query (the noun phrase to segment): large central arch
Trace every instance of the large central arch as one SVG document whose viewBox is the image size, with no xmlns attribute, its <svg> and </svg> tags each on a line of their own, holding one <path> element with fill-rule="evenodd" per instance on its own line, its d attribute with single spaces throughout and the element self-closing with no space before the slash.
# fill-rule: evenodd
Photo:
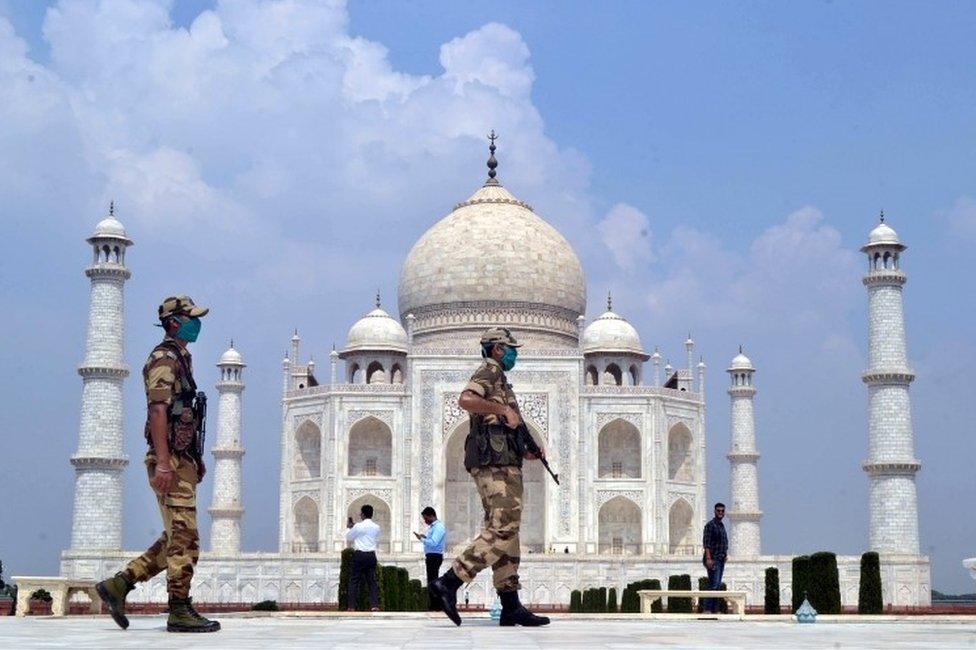
<svg viewBox="0 0 976 650">
<path fill-rule="evenodd" d="M 444 458 L 444 491 L 445 499 L 443 517 L 448 533 L 447 552 L 459 552 L 484 529 L 484 509 L 472 479 L 464 468 L 464 442 L 469 430 L 469 423 L 465 419 L 450 434 L 443 448 Z M 523 505 L 520 535 L 521 553 L 543 553 L 545 548 L 547 488 L 546 476 L 541 464 L 537 461 L 525 461 L 523 468 Z M 546 449 L 545 442 L 530 425 L 530 430 L 540 447 Z"/>
</svg>

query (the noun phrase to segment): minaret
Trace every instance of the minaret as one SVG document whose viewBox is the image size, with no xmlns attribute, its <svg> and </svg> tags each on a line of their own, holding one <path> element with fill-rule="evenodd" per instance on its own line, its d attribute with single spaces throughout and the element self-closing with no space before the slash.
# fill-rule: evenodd
<svg viewBox="0 0 976 650">
<path fill-rule="evenodd" d="M 651 358 L 653 366 L 653 381 L 655 387 L 660 387 L 662 384 L 660 363 L 662 358 L 657 346 L 655 346 Z"/>
<path fill-rule="evenodd" d="M 71 461 L 76 473 L 71 542 L 71 551 L 121 550 L 122 498 L 122 473 L 128 462 L 123 452 L 123 383 L 129 372 L 124 360 L 124 284 L 131 274 L 125 265 L 125 251 L 133 242 L 127 237 L 124 227 L 115 217 L 113 203 L 106 218 L 97 224 L 93 235 L 86 240 L 93 248 L 93 262 L 85 271 L 91 282 L 89 314 L 84 363 L 77 369 L 83 380 L 83 387 L 78 449 Z"/>
<path fill-rule="evenodd" d="M 914 378 L 907 361 L 902 300 L 902 289 L 907 277 L 900 269 L 900 254 L 907 248 L 900 242 L 897 233 L 885 223 L 882 211 L 880 224 L 870 233 L 868 243 L 861 248 L 868 258 L 868 272 L 862 280 L 868 291 L 869 345 L 869 364 L 862 378 L 868 389 L 869 433 L 868 460 L 861 465 L 869 477 L 869 548 L 882 553 L 919 554 L 917 499 L 915 476 L 921 465 L 914 455 L 909 385 Z"/>
<path fill-rule="evenodd" d="M 727 371 L 730 375 L 731 385 L 728 391 L 731 399 L 731 450 L 727 457 L 730 461 L 731 505 L 728 515 L 731 525 L 729 555 L 735 557 L 759 556 L 761 552 L 760 522 L 762 514 L 759 508 L 757 462 L 760 457 L 756 450 L 753 400 L 756 390 L 753 384 L 754 365 L 744 354 L 740 345 L 739 353 L 732 361 Z"/>
<path fill-rule="evenodd" d="M 214 483 L 212 505 L 209 511 L 212 520 L 210 542 L 212 552 L 224 555 L 232 555 L 240 553 L 240 521 L 244 512 L 241 497 L 241 462 L 244 452 L 241 442 L 243 376 L 244 362 L 231 340 L 230 348 L 221 356 L 217 365 L 220 377 L 215 387 L 219 395 L 217 437 L 212 452 L 215 460 L 214 471 Z"/>
</svg>

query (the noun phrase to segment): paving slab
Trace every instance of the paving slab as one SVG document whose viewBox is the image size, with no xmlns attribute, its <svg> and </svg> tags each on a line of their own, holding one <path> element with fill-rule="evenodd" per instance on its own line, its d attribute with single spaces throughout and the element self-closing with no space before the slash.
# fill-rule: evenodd
<svg viewBox="0 0 976 650">
<path fill-rule="evenodd" d="M 901 649 L 924 650 L 937 648 L 976 649 L 976 625 L 971 620 L 959 621 L 898 620 L 862 622 L 832 622 L 801 625 L 786 621 L 671 620 L 651 621 L 560 618 L 544 629 L 502 628 L 486 617 L 468 618 L 459 629 L 445 619 L 415 615 L 409 618 L 319 617 L 227 617 L 222 619 L 223 631 L 211 635 L 165 633 L 165 616 L 133 616 L 129 630 L 121 631 L 108 617 L 37 617 L 0 619 L 0 648 L 99 648 L 154 648 L 231 648 L 238 650 L 269 648 L 454 650 L 478 648 L 537 649 L 719 648 L 723 650 L 748 649 Z"/>
</svg>

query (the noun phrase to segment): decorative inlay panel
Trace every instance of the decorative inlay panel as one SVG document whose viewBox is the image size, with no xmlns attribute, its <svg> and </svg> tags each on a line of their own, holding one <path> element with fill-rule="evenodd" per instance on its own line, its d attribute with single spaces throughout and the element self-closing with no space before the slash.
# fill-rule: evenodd
<svg viewBox="0 0 976 650">
<path fill-rule="evenodd" d="M 394 412 L 390 410 L 356 409 L 357 410 L 350 410 L 347 415 L 347 426 L 351 428 L 354 424 L 363 419 L 369 417 L 374 417 L 388 425 L 392 431 L 393 427 L 393 418 Z"/>
<path fill-rule="evenodd" d="M 596 509 L 599 510 L 605 503 L 614 498 L 619 496 L 627 498 L 643 510 L 643 503 L 644 493 L 640 490 L 596 490 Z"/>
<path fill-rule="evenodd" d="M 613 421 L 618 419 L 623 420 L 632 424 L 640 430 L 642 425 L 642 416 L 638 413 L 604 413 L 602 412 L 597 414 L 596 425 L 597 431 L 601 431 L 606 425 Z"/>
<path fill-rule="evenodd" d="M 346 490 L 346 501 L 347 505 L 359 498 L 363 496 L 373 496 L 382 500 L 392 509 L 392 490 L 388 488 L 350 488 Z"/>
</svg>

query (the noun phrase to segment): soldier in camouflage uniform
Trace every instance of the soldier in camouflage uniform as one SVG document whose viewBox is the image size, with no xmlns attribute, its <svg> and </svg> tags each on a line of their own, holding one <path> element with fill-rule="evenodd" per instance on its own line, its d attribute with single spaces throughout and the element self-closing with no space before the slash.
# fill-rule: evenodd
<svg viewBox="0 0 976 650">
<path fill-rule="evenodd" d="M 196 515 L 196 487 L 205 474 L 205 467 L 196 450 L 197 423 L 193 408 L 196 386 L 192 374 L 192 360 L 186 344 L 196 341 L 200 328 L 200 318 L 208 313 L 208 308 L 195 305 L 187 296 L 175 296 L 165 299 L 158 311 L 161 326 L 165 331 L 164 340 L 153 349 L 143 369 L 148 408 L 145 435 L 149 448 L 145 460 L 150 485 L 156 495 L 164 527 L 162 535 L 143 555 L 130 562 L 120 573 L 96 586 L 103 601 L 109 606 L 112 617 L 124 630 L 129 626 L 125 612 L 125 598 L 138 582 L 144 582 L 166 570 L 169 601 L 168 632 L 213 632 L 220 629 L 219 622 L 206 619 L 196 612 L 189 596 L 190 585 L 199 554 L 199 539 Z"/>
<path fill-rule="evenodd" d="M 507 328 L 492 328 L 481 337 L 483 361 L 459 397 L 459 406 L 469 413 L 470 429 L 465 441 L 465 467 L 475 482 L 485 513 L 484 529 L 456 559 L 449 571 L 429 585 L 430 592 L 456 626 L 462 623 L 456 605 L 456 590 L 463 584 L 472 582 L 481 569 L 492 566 L 494 586 L 502 603 L 500 626 L 539 626 L 549 624 L 549 618 L 534 615 L 521 604 L 518 597 L 519 584 L 518 569 L 520 558 L 519 537 L 523 500 L 522 460 L 537 457 L 523 451 L 514 428 L 522 422 L 517 401 L 505 373 L 514 366 L 519 345 Z"/>
</svg>

